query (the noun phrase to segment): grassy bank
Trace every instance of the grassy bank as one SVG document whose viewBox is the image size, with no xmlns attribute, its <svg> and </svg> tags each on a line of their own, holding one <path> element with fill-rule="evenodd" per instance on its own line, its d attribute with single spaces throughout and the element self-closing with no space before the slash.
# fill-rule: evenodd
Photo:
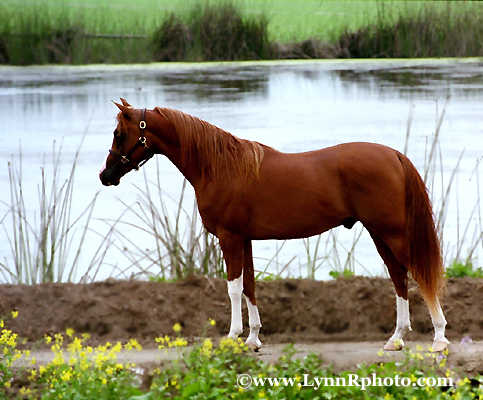
<svg viewBox="0 0 483 400">
<path fill-rule="evenodd" d="M 483 5 L 479 2 L 424 2 L 370 1 L 346 2 L 342 1 L 224 0 L 205 2 L 190 0 L 173 2 L 165 0 L 140 0 L 134 5 L 126 0 L 82 1 L 78 3 L 67 4 L 59 0 L 31 2 L 0 1 L 0 11 L 4 17 L 0 22 L 0 64 L 20 65 L 45 64 L 140 63 L 158 61 L 193 61 L 315 58 L 430 57 L 466 57 L 483 55 L 481 19 L 483 15 Z"/>
</svg>

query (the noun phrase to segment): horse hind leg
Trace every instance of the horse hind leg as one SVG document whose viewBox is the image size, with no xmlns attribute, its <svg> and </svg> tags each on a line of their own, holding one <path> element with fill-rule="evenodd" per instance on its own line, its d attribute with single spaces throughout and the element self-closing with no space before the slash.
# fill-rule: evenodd
<svg viewBox="0 0 483 400">
<path fill-rule="evenodd" d="M 409 331 L 411 331 L 408 296 L 408 285 L 407 287 L 408 272 L 404 265 L 399 262 L 390 248 L 377 236 L 371 233 L 371 236 L 381 257 L 386 265 L 396 291 L 396 299 L 397 313 L 396 328 L 394 333 L 385 345 L 383 349 L 387 351 L 394 351 L 401 350 L 404 345 L 403 336 Z"/>
<path fill-rule="evenodd" d="M 432 352 L 439 352 L 445 350 L 449 346 L 450 342 L 446 339 L 445 334 L 445 328 L 447 323 L 441 308 L 439 301 L 437 297 L 434 297 L 433 304 L 429 303 L 429 309 L 433 325 L 435 330 L 435 334 L 432 347 Z M 427 304 L 429 302 L 426 300 Z"/>
<path fill-rule="evenodd" d="M 410 325 L 408 300 L 407 291 L 407 269 L 398 259 L 388 245 L 377 236 L 371 234 L 379 253 L 385 262 L 397 293 L 397 324 L 395 333 L 384 347 L 385 350 L 398 350 L 402 348 L 403 344 L 402 338 L 407 331 L 411 330 Z M 445 332 L 446 320 L 444 316 L 437 296 L 434 293 L 431 297 L 423 296 L 429 310 L 435 332 L 432 348 L 432 351 L 437 352 L 444 350 L 450 343 L 445 337 Z M 403 249 L 402 241 L 396 241 L 392 244 L 394 248 Z M 422 287 L 422 282 L 416 278 L 417 283 Z"/>
<path fill-rule="evenodd" d="M 255 287 L 254 267 L 253 265 L 252 248 L 251 241 L 247 240 L 245 244 L 243 272 L 243 292 L 246 302 L 248 310 L 250 331 L 249 335 L 246 341 L 246 345 L 254 351 L 258 351 L 262 346 L 262 344 L 258 337 L 261 326 L 261 323 L 257 305 L 256 306 Z"/>
</svg>

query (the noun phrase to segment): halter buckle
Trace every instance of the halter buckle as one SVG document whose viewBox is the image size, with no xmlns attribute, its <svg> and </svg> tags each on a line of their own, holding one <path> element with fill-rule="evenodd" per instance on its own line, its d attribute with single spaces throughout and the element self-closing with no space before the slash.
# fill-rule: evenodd
<svg viewBox="0 0 483 400">
<path fill-rule="evenodd" d="M 125 164 L 129 163 L 131 161 L 125 156 L 121 156 L 121 162 Z"/>
<path fill-rule="evenodd" d="M 139 124 L 140 129 L 144 130 L 146 127 L 146 122 L 143 120 L 141 120 Z"/>
<path fill-rule="evenodd" d="M 139 138 L 140 143 L 143 145 L 144 149 L 149 149 L 149 147 L 146 142 L 146 138 L 143 136 Z"/>
</svg>

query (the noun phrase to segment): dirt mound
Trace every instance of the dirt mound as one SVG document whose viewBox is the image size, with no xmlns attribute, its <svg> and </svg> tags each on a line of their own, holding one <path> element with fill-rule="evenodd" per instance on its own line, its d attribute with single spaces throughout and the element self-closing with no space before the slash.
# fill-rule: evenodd
<svg viewBox="0 0 483 400">
<path fill-rule="evenodd" d="M 203 277 L 193 277 L 178 283 L 164 283 L 110 280 L 88 284 L 0 285 L 0 316 L 8 316 L 13 309 L 20 313 L 17 319 L 7 318 L 9 327 L 29 341 L 35 341 L 47 334 L 63 332 L 68 328 L 89 333 L 94 341 L 110 341 L 137 338 L 144 346 L 152 342 L 155 337 L 173 334 L 172 327 L 177 322 L 181 324 L 183 337 L 201 337 L 208 318 L 216 320 L 216 327 L 210 328 L 209 335 L 215 337 L 228 334 L 230 319 L 230 304 L 225 281 Z M 395 292 L 389 279 L 354 277 L 327 281 L 299 280 L 278 280 L 257 283 L 257 296 L 262 322 L 261 339 L 263 343 L 383 340 L 388 338 L 394 329 L 396 319 Z M 442 304 L 448 322 L 447 337 L 451 340 L 458 340 L 468 333 L 473 340 L 483 340 L 483 314 L 480 309 L 483 302 L 483 279 L 449 279 Z M 415 284 L 411 284 L 409 293 L 412 330 L 406 339 L 429 341 L 432 337 L 432 326 L 428 311 Z M 244 304 L 245 336 L 248 332 L 246 308 Z"/>
</svg>

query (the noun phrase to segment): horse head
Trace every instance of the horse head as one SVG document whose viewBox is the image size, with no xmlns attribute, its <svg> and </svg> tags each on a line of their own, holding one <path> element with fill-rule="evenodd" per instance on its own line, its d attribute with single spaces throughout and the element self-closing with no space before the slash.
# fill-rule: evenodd
<svg viewBox="0 0 483 400">
<path fill-rule="evenodd" d="M 107 186 L 120 184 L 120 179 L 127 173 L 134 169 L 138 169 L 154 155 L 147 144 L 145 133 L 146 127 L 146 110 L 135 109 L 125 100 L 121 98 L 122 104 L 113 103 L 121 110 L 117 117 L 118 124 L 113 134 L 114 135 L 111 148 L 102 168 L 99 175 L 102 184 Z"/>
</svg>

